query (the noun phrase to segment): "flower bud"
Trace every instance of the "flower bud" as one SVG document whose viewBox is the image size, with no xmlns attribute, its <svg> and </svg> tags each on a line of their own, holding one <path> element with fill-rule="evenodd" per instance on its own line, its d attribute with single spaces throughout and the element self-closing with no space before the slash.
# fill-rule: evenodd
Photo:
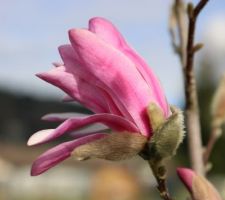
<svg viewBox="0 0 225 200">
<path fill-rule="evenodd" d="M 161 109 L 154 103 L 150 103 L 148 107 L 147 106 L 147 111 L 149 118 L 151 126 L 151 127 L 154 133 L 165 121 L 165 118 Z"/>
<path fill-rule="evenodd" d="M 178 167 L 177 172 L 180 178 L 187 188 L 191 194 L 194 200 L 222 200 L 222 199 L 219 194 L 216 190 L 214 186 L 206 179 L 203 177 L 198 175 L 193 171 L 189 169 L 185 168 L 179 168 Z"/>
<path fill-rule="evenodd" d="M 146 137 L 141 135 L 142 134 L 135 133 L 125 132 L 122 132 L 118 133 L 112 133 L 105 137 L 95 141 L 88 143 L 84 145 L 80 146 L 74 150 L 72 154 L 76 159 L 81 160 L 85 160 L 91 158 L 97 158 L 114 161 L 127 159 L 132 157 L 138 154 L 144 147 L 146 145 L 147 139 Z"/>
<path fill-rule="evenodd" d="M 172 156 L 176 154 L 176 151 L 182 141 L 184 136 L 184 132 L 183 117 L 182 113 L 179 109 L 175 107 L 171 107 L 172 114 L 165 122 L 160 128 L 155 131 L 153 137 L 151 138 L 150 145 L 150 150 L 153 155 L 152 155 L 154 158 L 161 159 L 167 158 Z"/>
</svg>

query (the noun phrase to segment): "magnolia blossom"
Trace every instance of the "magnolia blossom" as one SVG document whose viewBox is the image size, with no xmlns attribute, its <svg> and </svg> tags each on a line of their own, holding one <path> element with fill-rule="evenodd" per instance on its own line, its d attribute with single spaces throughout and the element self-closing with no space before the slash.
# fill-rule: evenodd
<svg viewBox="0 0 225 200">
<path fill-rule="evenodd" d="M 41 130 L 31 136 L 27 145 L 35 145 L 48 142 L 61 136 L 68 133 L 72 135 L 73 140 L 62 143 L 41 155 L 33 164 L 31 175 L 37 175 L 49 169 L 70 156 L 80 146 L 107 138 L 111 135 L 106 129 L 119 134 L 123 135 L 127 146 L 130 145 L 129 140 L 127 135 L 141 136 L 147 140 L 150 139 L 153 133 L 150 121 L 147 112 L 147 108 L 150 103 L 154 103 L 161 111 L 165 119 L 169 117 L 171 112 L 158 79 L 143 59 L 130 47 L 114 25 L 105 19 L 97 17 L 90 19 L 88 29 L 73 29 L 69 30 L 69 36 L 70 44 L 59 46 L 59 53 L 64 63 L 56 63 L 54 68 L 47 72 L 37 74 L 38 77 L 56 86 L 64 91 L 67 95 L 65 101 L 77 101 L 95 114 L 82 116 L 73 113 L 55 114 L 50 114 L 43 117 L 46 120 L 63 122 L 55 129 Z M 96 123 L 100 125 L 98 130 L 83 130 L 82 135 L 80 129 Z M 120 142 L 118 138 L 113 136 L 113 140 Z"/>
<path fill-rule="evenodd" d="M 203 177 L 198 175 L 193 171 L 191 169 L 185 168 L 178 168 L 177 171 L 178 175 L 189 191 L 191 193 L 193 200 L 222 200 L 222 199 L 219 194 L 211 183 Z"/>
</svg>

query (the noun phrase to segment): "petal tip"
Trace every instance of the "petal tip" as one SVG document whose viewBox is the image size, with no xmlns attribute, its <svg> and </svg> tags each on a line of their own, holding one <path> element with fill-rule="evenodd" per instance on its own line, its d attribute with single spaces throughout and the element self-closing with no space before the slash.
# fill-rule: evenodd
<svg viewBox="0 0 225 200">
<path fill-rule="evenodd" d="M 58 46 L 59 53 L 60 52 L 64 50 L 70 46 L 69 44 L 66 44 Z"/>
<path fill-rule="evenodd" d="M 39 159 L 38 159 L 34 161 L 31 168 L 30 175 L 31 176 L 37 176 L 43 173 L 49 169 L 48 167 L 46 168 L 47 167 L 42 164 L 44 163 L 39 162 Z"/>
<path fill-rule="evenodd" d="M 70 29 L 68 32 L 69 37 L 71 42 L 74 43 L 74 42 L 79 44 L 79 41 L 83 39 L 85 39 L 89 36 L 87 35 L 90 34 L 90 31 L 89 31 L 85 29 Z"/>
<path fill-rule="evenodd" d="M 55 129 L 45 129 L 47 130 L 42 130 L 35 133 L 28 139 L 27 145 L 29 146 L 33 146 L 38 144 L 43 143 L 48 136 L 48 134 L 54 130 Z"/>
<path fill-rule="evenodd" d="M 46 121 L 52 121 L 52 119 L 51 114 L 47 114 L 43 116 L 42 115 L 41 120 Z"/>
<path fill-rule="evenodd" d="M 69 37 L 76 35 L 79 31 L 78 30 L 78 29 L 71 29 L 68 31 Z"/>
<path fill-rule="evenodd" d="M 45 72 L 41 72 L 43 73 L 37 73 L 34 75 L 41 79 L 43 79 L 45 76 Z"/>
<path fill-rule="evenodd" d="M 65 65 L 63 63 L 59 62 L 53 62 L 52 65 L 56 67 L 59 67 Z"/>
<path fill-rule="evenodd" d="M 108 21 L 102 17 L 96 16 L 97 17 L 92 17 L 89 21 L 89 25 L 91 25 L 95 23 Z"/>
<path fill-rule="evenodd" d="M 37 176 L 41 174 L 41 172 L 37 172 L 39 171 L 33 169 L 33 166 L 30 172 L 30 176 Z"/>
<path fill-rule="evenodd" d="M 191 169 L 185 168 L 177 168 L 177 173 L 180 178 L 190 191 L 192 188 L 192 186 L 193 178 L 195 174 Z"/>
</svg>

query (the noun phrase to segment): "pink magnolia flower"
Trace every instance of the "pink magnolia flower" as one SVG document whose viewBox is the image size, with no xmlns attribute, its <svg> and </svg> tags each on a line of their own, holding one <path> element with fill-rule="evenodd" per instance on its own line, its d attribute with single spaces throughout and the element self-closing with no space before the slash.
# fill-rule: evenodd
<svg viewBox="0 0 225 200">
<path fill-rule="evenodd" d="M 177 172 L 180 178 L 187 188 L 191 194 L 193 199 L 196 200 L 222 200 L 222 199 L 219 194 L 211 183 L 203 177 L 198 175 L 193 171 L 191 169 L 185 168 L 179 168 L 178 167 Z"/>
<path fill-rule="evenodd" d="M 46 120 L 63 122 L 55 129 L 42 130 L 36 133 L 29 139 L 28 145 L 35 145 L 51 141 L 67 133 L 73 132 L 74 140 L 60 144 L 44 153 L 34 162 L 31 174 L 37 175 L 49 169 L 70 156 L 74 149 L 81 145 L 95 141 L 110 135 L 103 130 L 107 129 L 118 132 L 126 131 L 132 133 L 138 134 L 150 139 L 152 135 L 152 131 L 147 112 L 147 106 L 151 103 L 155 103 L 162 111 L 166 119 L 170 114 L 170 110 L 159 82 L 155 75 L 146 63 L 126 42 L 115 26 L 105 19 L 97 17 L 90 20 L 88 29 L 73 29 L 69 30 L 70 44 L 59 46 L 59 52 L 64 64 L 56 63 L 54 68 L 48 72 L 41 73 L 36 76 L 60 88 L 67 94 L 64 100 L 73 100 L 78 102 L 96 114 L 80 117 L 75 114 L 68 113 L 60 114 L 52 114 L 42 117 Z M 76 130 L 98 122 L 103 125 L 101 130 L 95 131 L 88 131 L 82 134 Z"/>
</svg>

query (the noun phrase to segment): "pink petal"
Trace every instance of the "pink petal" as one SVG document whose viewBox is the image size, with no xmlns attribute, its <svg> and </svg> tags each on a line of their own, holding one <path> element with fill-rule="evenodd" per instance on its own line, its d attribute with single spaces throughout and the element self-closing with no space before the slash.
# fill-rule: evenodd
<svg viewBox="0 0 225 200">
<path fill-rule="evenodd" d="M 192 189 L 193 177 L 195 176 L 194 172 L 190 169 L 186 168 L 177 168 L 177 173 L 180 178 L 182 181 L 186 186 L 191 193 Z"/>
<path fill-rule="evenodd" d="M 90 72 L 86 70 L 80 62 L 78 62 L 78 56 L 76 52 L 73 49 L 71 45 L 64 45 L 59 47 L 59 52 L 65 64 L 67 71 L 74 75 L 76 77 L 78 77 L 86 82 L 90 87 L 89 91 L 85 90 L 85 93 L 91 95 L 95 98 L 96 96 L 98 102 L 105 107 L 107 107 L 108 111 L 109 112 L 117 115 L 124 116 L 118 108 L 116 104 L 114 102 L 110 95 L 108 95 L 108 88 L 104 87 L 102 87 L 102 82 L 100 85 L 99 83 L 100 81 L 93 76 Z M 79 89 L 82 93 L 81 87 L 80 86 Z M 122 108 L 123 111 L 127 109 L 123 108 Z"/>
<path fill-rule="evenodd" d="M 78 118 L 71 118 L 62 123 L 62 124 L 55 129 L 51 131 L 50 132 L 49 130 L 47 135 L 45 131 L 39 131 L 34 134 L 29 138 L 28 143 L 29 146 L 44 143 L 54 139 L 66 133 L 77 130 L 88 125 L 90 125 L 94 123 L 101 123 L 109 127 L 114 130 L 119 131 L 125 131 L 135 132 L 135 133 L 139 132 L 138 128 L 131 122 L 124 118 L 116 115 L 104 113 L 102 114 L 98 114 L 92 115 L 88 117 Z"/>
<path fill-rule="evenodd" d="M 73 102 L 75 100 L 73 98 L 68 95 L 67 95 L 63 97 L 62 101 L 65 102 Z"/>
<path fill-rule="evenodd" d="M 35 145 L 36 144 L 36 140 L 37 142 L 42 140 L 42 138 L 48 136 L 46 135 L 52 134 L 52 131 L 53 133 L 55 129 L 43 129 L 45 130 L 41 130 L 35 133 L 28 139 L 27 144 L 29 146 Z"/>
<path fill-rule="evenodd" d="M 58 87 L 85 106 L 94 112 L 107 112 L 107 104 L 103 101 L 104 100 L 98 96 L 100 95 L 96 95 L 97 91 L 97 89 L 93 87 L 83 80 L 66 71 L 65 67 L 63 66 L 59 66 L 61 67 L 54 68 L 48 72 L 37 74 L 38 77 Z"/>
<path fill-rule="evenodd" d="M 59 67 L 65 65 L 63 63 L 59 62 L 54 62 L 52 63 L 55 67 Z"/>
<path fill-rule="evenodd" d="M 78 57 L 77 53 L 74 50 L 71 45 L 64 45 L 59 47 L 59 52 L 63 60 L 68 71 L 70 71 L 77 76 L 78 76 L 87 81 L 88 81 L 97 88 L 102 89 L 103 92 L 110 94 L 108 95 L 99 95 L 102 99 L 106 98 L 104 102 L 108 102 L 108 105 L 110 105 L 110 111 L 116 111 L 112 113 L 114 114 L 124 116 L 128 119 L 134 122 L 134 120 L 130 115 L 127 109 L 113 93 L 111 90 L 111 88 L 106 86 L 105 84 L 101 82 L 101 80 L 95 77 L 85 68 L 79 66 L 83 66 L 77 61 Z M 112 100 L 113 104 L 111 106 L 110 103 Z M 114 109 L 112 108 L 115 107 Z"/>
<path fill-rule="evenodd" d="M 92 18 L 89 22 L 89 30 L 96 34 L 103 39 L 107 43 L 109 43 L 116 48 L 125 54 L 136 66 L 138 70 L 141 74 L 153 92 L 153 94 L 155 97 L 156 101 L 162 109 L 164 111 L 165 117 L 169 117 L 170 113 L 169 107 L 159 81 L 158 79 L 147 64 L 142 57 L 138 55 L 136 51 L 131 48 L 117 29 L 112 23 L 105 19 L 104 18 L 96 17 L 97 18 Z"/>
<path fill-rule="evenodd" d="M 97 78 L 103 82 L 107 87 L 111 89 L 111 97 L 117 97 L 127 110 L 130 114 L 141 131 L 141 133 L 147 136 L 150 134 L 150 130 L 148 120 L 146 113 L 146 108 L 150 102 L 155 102 L 154 96 L 146 83 L 142 77 L 138 72 L 135 65 L 123 54 L 97 37 L 96 35 L 86 30 L 78 29 L 74 29 L 69 32 L 71 42 L 73 46 L 76 50 L 80 57 L 80 59 L 83 63 L 83 68 Z"/>
<path fill-rule="evenodd" d="M 69 136 L 73 138 L 74 139 L 75 139 L 89 135 L 95 134 L 98 133 L 109 133 L 112 131 L 109 128 L 101 124 L 93 124 L 93 125 L 83 128 L 80 130 L 74 131 L 70 133 L 69 132 Z"/>
<path fill-rule="evenodd" d="M 76 131 L 71 132 L 69 135 L 75 139 L 75 138 L 79 138 L 87 135 L 91 135 L 91 134 L 109 131 L 109 128 L 106 126 L 100 123 L 96 123 L 85 127 Z M 79 117 L 86 117 L 90 116 L 90 115 L 78 113 L 50 113 L 52 114 L 48 114 L 42 117 L 42 120 L 57 122 L 62 122 L 70 118 Z M 39 136 L 44 134 L 44 135 L 48 134 L 54 130 L 55 129 L 48 129 L 48 131 L 44 130 L 40 131 L 42 132 L 38 134 Z M 30 146 L 30 143 L 29 144 Z"/>
<path fill-rule="evenodd" d="M 89 30 L 97 35 L 102 38 L 105 42 L 110 44 L 116 48 L 118 49 L 122 49 L 122 48 L 127 46 L 125 39 L 123 37 L 114 25 L 109 21 L 103 18 L 99 17 L 96 17 L 89 20 Z"/>
<path fill-rule="evenodd" d="M 205 199 L 214 200 L 222 200 L 221 196 L 220 195 L 214 186 L 204 177 L 197 174 L 193 171 L 191 169 L 183 168 L 179 168 L 178 167 L 177 172 L 182 181 L 185 185 L 189 191 L 192 197 L 192 199 L 199 200 L 207 200 Z"/>
<path fill-rule="evenodd" d="M 88 136 L 75 140 L 63 143 L 51 149 L 50 149 L 37 158 L 34 162 L 32 166 L 31 173 L 32 176 L 35 176 L 40 174 L 44 172 L 53 167 L 67 158 L 70 157 L 75 148 L 79 146 L 93 141 L 101 138 L 107 135 L 108 134 L 94 134 L 96 135 L 92 135 Z"/>
</svg>

